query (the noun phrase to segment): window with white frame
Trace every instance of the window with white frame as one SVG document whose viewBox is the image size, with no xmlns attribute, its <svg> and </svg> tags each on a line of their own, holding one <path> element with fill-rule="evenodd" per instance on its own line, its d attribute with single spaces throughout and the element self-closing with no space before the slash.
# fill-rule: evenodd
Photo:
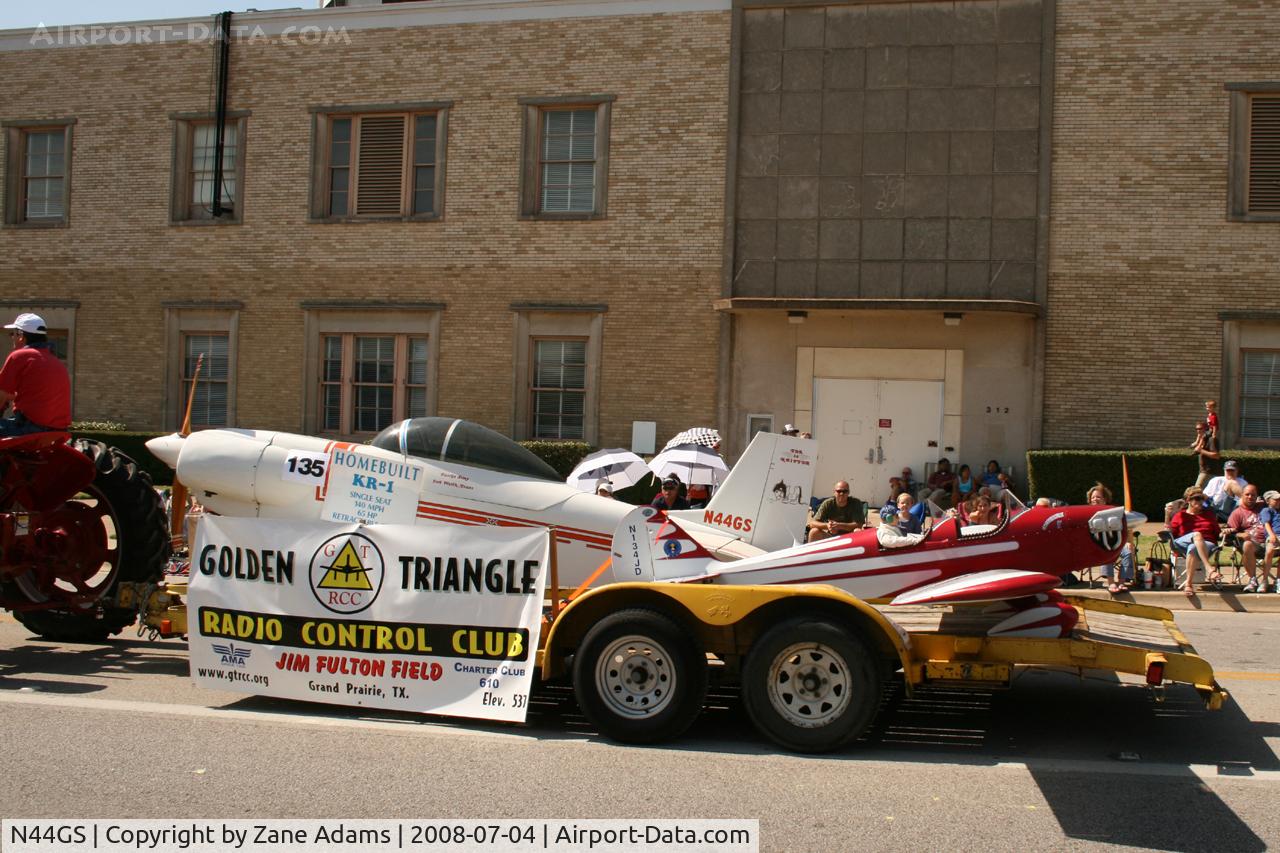
<svg viewBox="0 0 1280 853">
<path fill-rule="evenodd" d="M 513 435 L 518 439 L 578 440 L 594 444 L 598 435 L 598 400 L 604 306 L 522 304 L 512 306 L 516 316 L 515 358 L 516 378 Z"/>
<path fill-rule="evenodd" d="M 166 340 L 169 356 L 166 365 L 164 427 L 175 430 L 182 426 L 190 403 L 192 429 L 235 427 L 237 423 L 236 391 L 238 324 L 242 303 L 235 301 L 163 302 Z"/>
<path fill-rule="evenodd" d="M 68 209 L 72 120 L 62 120 L 57 122 L 37 123 L 5 122 L 7 156 L 5 164 L 5 192 L 4 222 L 11 225 L 61 225 L 67 222 Z"/>
<path fill-rule="evenodd" d="M 612 96 L 596 96 L 520 99 L 525 111 L 524 126 L 525 151 L 522 172 L 522 215 L 527 217 L 573 219 L 601 218 L 606 212 L 610 120 Z"/>
<path fill-rule="evenodd" d="M 1241 374 L 1239 403 L 1240 421 L 1240 439 L 1244 442 L 1267 442 L 1280 441 L 1280 350 L 1246 350 L 1241 353 Z"/>
<path fill-rule="evenodd" d="M 230 378 L 229 364 L 230 348 L 230 336 L 228 332 L 183 332 L 182 386 L 189 391 L 187 399 L 191 401 L 191 425 L 193 429 L 228 426 Z M 181 400 L 184 416 L 186 400 Z"/>
<path fill-rule="evenodd" d="M 548 339 L 540 338 L 533 341 L 533 363 L 530 408 L 532 419 L 530 434 L 534 439 L 564 439 L 583 440 L 585 433 L 586 357 L 587 340 L 583 339 Z"/>
</svg>

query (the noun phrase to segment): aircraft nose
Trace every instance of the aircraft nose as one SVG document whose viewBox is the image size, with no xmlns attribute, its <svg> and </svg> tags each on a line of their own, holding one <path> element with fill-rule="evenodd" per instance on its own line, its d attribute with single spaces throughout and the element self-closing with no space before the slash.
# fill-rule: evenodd
<svg viewBox="0 0 1280 853">
<path fill-rule="evenodd" d="M 176 469 L 179 456 L 186 437 L 176 433 L 168 435 L 154 438 L 145 443 L 149 451 L 159 459 L 170 467 Z"/>
<path fill-rule="evenodd" d="M 1107 551 L 1113 551 L 1119 548 L 1124 539 L 1125 521 L 1125 510 L 1120 507 L 1111 507 L 1095 512 L 1089 519 L 1088 525 L 1091 538 L 1103 549 Z"/>
</svg>

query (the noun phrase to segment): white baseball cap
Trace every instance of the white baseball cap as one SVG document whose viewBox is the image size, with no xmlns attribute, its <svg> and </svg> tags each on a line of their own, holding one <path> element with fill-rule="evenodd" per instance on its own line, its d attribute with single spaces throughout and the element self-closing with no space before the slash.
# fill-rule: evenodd
<svg viewBox="0 0 1280 853">
<path fill-rule="evenodd" d="M 789 423 L 784 425 L 783 434 L 790 434 L 797 433 L 800 431 L 792 424 Z"/>
<path fill-rule="evenodd" d="M 5 326 L 6 329 L 21 331 L 25 333 L 47 334 L 47 329 L 44 319 L 37 315 L 32 313 L 24 313 L 19 315 L 14 322 Z"/>
</svg>

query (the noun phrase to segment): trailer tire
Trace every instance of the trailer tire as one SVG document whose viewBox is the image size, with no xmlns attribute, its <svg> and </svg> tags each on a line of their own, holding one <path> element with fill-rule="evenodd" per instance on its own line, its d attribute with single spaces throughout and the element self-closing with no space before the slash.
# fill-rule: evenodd
<svg viewBox="0 0 1280 853">
<path fill-rule="evenodd" d="M 783 747 L 799 752 L 812 753 L 832 751 L 852 741 L 868 727 L 881 701 L 881 675 L 865 642 L 849 630 L 827 622 L 796 617 L 767 630 L 751 647 L 744 665 L 742 679 L 743 702 L 754 725 L 761 733 Z"/>
<path fill-rule="evenodd" d="M 95 441 L 76 439 L 71 444 L 95 465 L 95 479 L 84 491 L 104 506 L 94 509 L 100 520 L 109 520 L 116 536 L 115 548 L 110 560 L 110 572 L 94 586 L 101 591 L 98 604 L 84 608 L 74 607 L 40 610 L 14 610 L 13 616 L 29 630 L 46 639 L 65 642 L 96 642 L 118 633 L 137 619 L 136 610 L 102 604 L 112 600 L 121 582 L 158 582 L 162 577 L 170 552 L 168 528 L 162 502 L 147 473 L 139 469 L 134 461 L 117 449 Z M 19 578 L 6 585 L 6 593 L 19 595 L 33 601 L 47 600 L 30 581 Z M 65 506 L 82 502 L 72 499 Z"/>
<path fill-rule="evenodd" d="M 669 616 L 648 609 L 627 609 L 610 614 L 594 625 L 584 638 L 575 655 L 573 667 L 574 692 L 585 716 L 608 738 L 626 743 L 653 743 L 673 739 L 686 731 L 701 711 L 708 678 L 706 656 Z"/>
</svg>

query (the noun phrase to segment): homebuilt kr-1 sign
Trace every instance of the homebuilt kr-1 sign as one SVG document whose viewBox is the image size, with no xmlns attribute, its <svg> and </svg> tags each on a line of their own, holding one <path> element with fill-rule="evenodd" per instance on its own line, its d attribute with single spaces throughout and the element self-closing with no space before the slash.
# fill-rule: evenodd
<svg viewBox="0 0 1280 853">
<path fill-rule="evenodd" d="M 199 686 L 276 697 L 510 721 L 525 720 L 549 556 L 549 537 L 546 529 L 469 528 L 346 525 L 205 516 L 194 548 L 188 601 L 191 674 Z"/>
</svg>

